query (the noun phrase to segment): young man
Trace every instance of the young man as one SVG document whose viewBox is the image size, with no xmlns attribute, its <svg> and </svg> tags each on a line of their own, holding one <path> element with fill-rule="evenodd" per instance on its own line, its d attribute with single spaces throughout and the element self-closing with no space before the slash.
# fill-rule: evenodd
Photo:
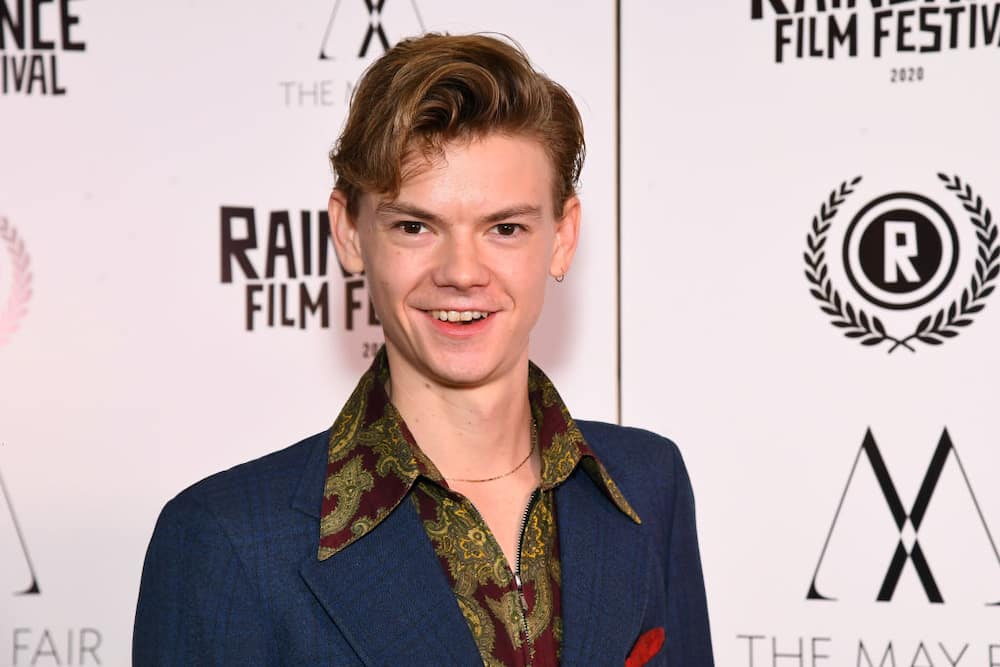
<svg viewBox="0 0 1000 667">
<path fill-rule="evenodd" d="M 343 266 L 353 272 L 365 271 L 387 342 L 329 430 L 282 451 L 209 478 L 172 499 L 160 517 L 145 563 L 135 625 L 134 658 L 136 665 L 277 664 L 386 665 L 661 665 L 700 667 L 713 665 L 690 485 L 675 445 L 651 432 L 573 420 L 552 384 L 528 359 L 528 337 L 540 313 L 547 279 L 561 280 L 570 269 L 578 237 L 581 205 L 574 192 L 584 154 L 580 115 L 566 91 L 533 69 L 522 52 L 492 37 L 430 35 L 399 44 L 372 66 L 358 86 L 346 127 L 331 157 L 338 180 L 328 203 L 334 241 Z"/>
</svg>

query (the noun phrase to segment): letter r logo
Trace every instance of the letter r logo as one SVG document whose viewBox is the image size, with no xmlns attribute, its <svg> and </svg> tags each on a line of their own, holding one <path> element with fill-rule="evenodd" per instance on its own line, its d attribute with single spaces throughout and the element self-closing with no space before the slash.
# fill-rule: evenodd
<svg viewBox="0 0 1000 667">
<path fill-rule="evenodd" d="M 905 281 L 911 283 L 919 282 L 920 278 L 911 260 L 918 256 L 917 239 L 917 232 L 915 222 L 889 220 L 884 223 L 884 282 L 889 283 L 896 283 L 899 279 L 897 275 L 901 272 Z"/>
</svg>

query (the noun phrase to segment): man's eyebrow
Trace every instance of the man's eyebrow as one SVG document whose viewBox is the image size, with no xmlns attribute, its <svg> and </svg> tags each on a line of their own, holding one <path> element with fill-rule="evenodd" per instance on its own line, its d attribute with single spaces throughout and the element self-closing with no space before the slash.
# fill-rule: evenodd
<svg viewBox="0 0 1000 667">
<path fill-rule="evenodd" d="M 441 220 L 440 216 L 409 203 L 400 201 L 390 201 L 379 204 L 376 209 L 379 214 L 400 215 L 416 219 L 439 223 Z M 507 207 L 482 217 L 483 222 L 498 223 L 513 218 L 523 217 L 542 218 L 542 207 L 533 205 L 522 204 Z"/>
<path fill-rule="evenodd" d="M 524 204 L 512 206 L 502 209 L 489 215 L 485 216 L 484 221 L 494 223 L 501 222 L 508 219 L 521 217 L 538 218 L 542 218 L 542 207 Z"/>
<path fill-rule="evenodd" d="M 404 202 L 394 201 L 380 203 L 376 209 L 377 213 L 384 214 L 395 214 L 431 222 L 440 222 L 439 216 L 414 205 Z"/>
</svg>

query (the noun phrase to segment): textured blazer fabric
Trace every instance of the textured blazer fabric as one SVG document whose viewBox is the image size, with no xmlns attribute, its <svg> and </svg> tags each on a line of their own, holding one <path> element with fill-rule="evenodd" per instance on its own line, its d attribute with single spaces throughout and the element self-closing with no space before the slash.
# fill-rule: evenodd
<svg viewBox="0 0 1000 667">
<path fill-rule="evenodd" d="M 329 432 L 323 432 L 288 448 L 205 479 L 173 498 L 161 512 L 146 556 L 134 627 L 133 659 L 136 666 L 247 665 L 324 665 L 365 666 L 476 665 L 482 661 L 435 553 L 411 503 L 403 503 L 366 536 L 326 560 L 318 561 L 319 522 Z M 578 424 L 590 445 L 643 521 L 639 526 L 617 509 L 580 467 L 555 492 L 560 547 L 564 632 L 561 664 L 573 666 L 623 665 L 642 635 L 652 628 L 663 628 L 665 642 L 645 664 L 675 667 L 711 667 L 713 662 L 690 482 L 675 444 L 650 432 L 583 420 Z"/>
</svg>

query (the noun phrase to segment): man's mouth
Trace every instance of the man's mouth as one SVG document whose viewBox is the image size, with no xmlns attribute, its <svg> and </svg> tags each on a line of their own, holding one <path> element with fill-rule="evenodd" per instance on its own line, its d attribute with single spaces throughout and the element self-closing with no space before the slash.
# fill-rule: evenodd
<svg viewBox="0 0 1000 667">
<path fill-rule="evenodd" d="M 432 318 L 442 321 L 462 323 L 468 323 L 477 320 L 487 318 L 490 313 L 484 311 L 472 310 L 456 311 L 458 310 L 432 310 L 428 311 Z"/>
</svg>

